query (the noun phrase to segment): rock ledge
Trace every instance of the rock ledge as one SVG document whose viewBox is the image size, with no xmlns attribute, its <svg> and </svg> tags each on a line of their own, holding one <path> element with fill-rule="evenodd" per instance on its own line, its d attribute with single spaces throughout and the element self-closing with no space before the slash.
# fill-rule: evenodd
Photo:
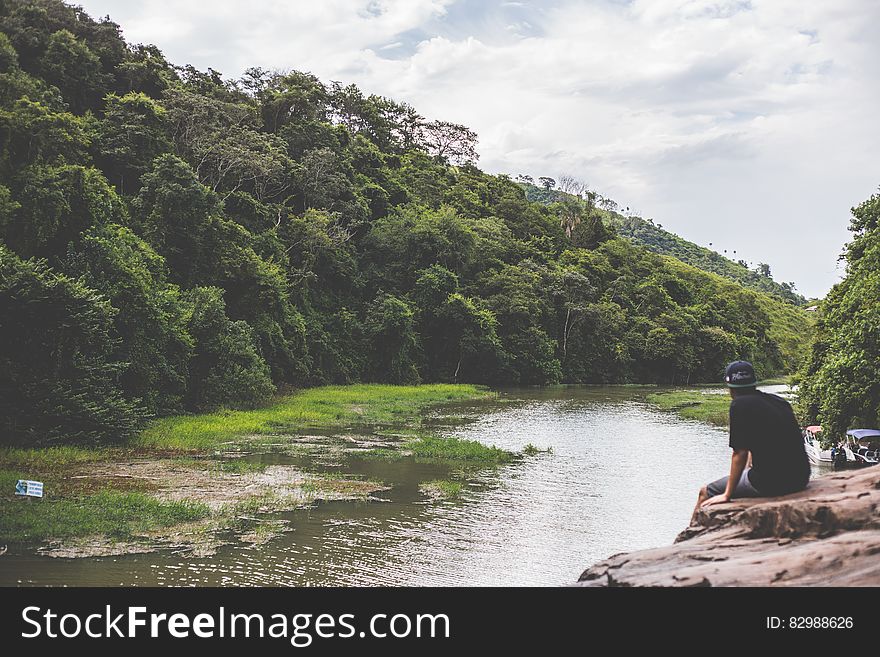
<svg viewBox="0 0 880 657">
<path fill-rule="evenodd" d="M 693 525 L 681 532 L 672 546 L 615 555 L 588 568 L 575 585 L 584 586 L 880 586 L 880 465 L 864 469 L 830 474 L 813 480 L 804 491 L 783 497 L 740 500 L 699 511 Z"/>
</svg>

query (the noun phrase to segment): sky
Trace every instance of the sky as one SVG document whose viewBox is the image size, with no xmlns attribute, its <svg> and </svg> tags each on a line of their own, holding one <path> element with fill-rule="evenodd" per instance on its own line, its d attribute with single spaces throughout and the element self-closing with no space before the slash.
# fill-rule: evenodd
<svg viewBox="0 0 880 657">
<path fill-rule="evenodd" d="M 309 71 L 323 80 L 357 84 L 364 91 L 411 103 L 425 117 L 463 123 L 479 133 L 480 167 L 489 172 L 557 177 L 566 173 L 587 182 L 591 188 L 687 239 L 750 262 L 767 262 L 777 280 L 792 281 L 805 296 L 822 296 L 845 272 L 838 258 L 848 238 L 849 209 L 877 192 L 880 185 L 880 43 L 874 28 L 880 21 L 880 1 L 871 0 L 550 0 L 543 2 L 510 2 L 498 0 L 228 0 L 77 0 L 93 16 L 115 19 L 130 43 L 155 43 L 172 63 L 210 67 L 236 79 L 249 67 Z"/>
</svg>

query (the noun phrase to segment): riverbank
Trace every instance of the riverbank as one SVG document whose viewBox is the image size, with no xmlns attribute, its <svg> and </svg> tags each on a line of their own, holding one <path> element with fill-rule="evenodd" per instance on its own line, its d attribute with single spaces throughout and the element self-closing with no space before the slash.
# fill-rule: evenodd
<svg viewBox="0 0 880 657">
<path fill-rule="evenodd" d="M 368 458 L 409 458 L 457 463 L 460 468 L 490 466 L 510 460 L 514 454 L 475 442 L 437 436 L 422 421 L 428 408 L 444 403 L 493 397 L 494 393 L 472 385 L 388 386 L 383 384 L 319 387 L 281 398 L 266 408 L 159 419 L 122 446 L 100 448 L 70 446 L 39 449 L 0 449 L 0 544 L 29 546 L 43 554 L 62 557 L 101 556 L 148 552 L 166 548 L 208 555 L 225 542 L 263 543 L 285 530 L 285 523 L 272 514 L 310 506 L 321 500 L 374 500 L 373 495 L 388 488 L 385 483 L 339 472 L 329 473 L 308 468 L 311 459 L 340 460 L 351 453 Z M 45 483 L 45 499 L 35 500 L 12 495 L 16 479 L 35 479 Z M 298 463 L 267 463 L 266 454 L 285 457 Z M 456 482 L 436 482 L 435 490 L 456 491 Z"/>
<path fill-rule="evenodd" d="M 719 386 L 703 386 L 659 392 L 647 396 L 647 401 L 663 410 L 673 412 L 686 419 L 696 420 L 706 422 L 716 426 L 727 427 L 729 420 L 729 412 L 730 398 L 726 387 Z M 788 385 L 792 377 L 779 377 L 759 382 L 761 387 L 784 385 Z"/>
<path fill-rule="evenodd" d="M 880 520 L 877 510 L 880 505 L 880 468 L 872 467 L 861 470 L 829 474 L 811 481 L 806 490 L 784 497 L 740 500 L 700 510 L 690 526 L 680 534 L 673 545 L 612 556 L 585 570 L 577 584 L 583 586 L 880 586 Z"/>
</svg>

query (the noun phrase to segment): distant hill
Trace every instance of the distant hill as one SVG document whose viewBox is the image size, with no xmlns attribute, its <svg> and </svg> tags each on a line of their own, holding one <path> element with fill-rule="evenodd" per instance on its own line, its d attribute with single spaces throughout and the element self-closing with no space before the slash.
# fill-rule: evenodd
<svg viewBox="0 0 880 657">
<path fill-rule="evenodd" d="M 597 208 L 605 224 L 613 229 L 620 235 L 658 254 L 672 256 L 688 264 L 719 275 L 739 283 L 745 287 L 767 293 L 799 306 L 807 306 L 807 299 L 794 291 L 792 284 L 778 282 L 768 275 L 752 269 L 741 263 L 730 259 L 710 249 L 700 246 L 666 230 L 650 221 L 634 216 L 627 216 L 612 210 Z M 546 204 L 557 202 L 566 196 L 565 192 L 555 189 L 548 189 L 527 183 L 520 183 L 526 192 L 529 200 Z"/>
</svg>

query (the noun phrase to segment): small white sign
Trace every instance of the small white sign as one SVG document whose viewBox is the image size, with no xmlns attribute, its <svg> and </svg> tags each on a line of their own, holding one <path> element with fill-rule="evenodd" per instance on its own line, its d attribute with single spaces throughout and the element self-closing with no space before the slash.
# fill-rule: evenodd
<svg viewBox="0 0 880 657">
<path fill-rule="evenodd" d="M 27 480 L 18 480 L 16 484 L 15 491 L 16 495 L 35 497 L 43 498 L 43 482 Z"/>
</svg>

